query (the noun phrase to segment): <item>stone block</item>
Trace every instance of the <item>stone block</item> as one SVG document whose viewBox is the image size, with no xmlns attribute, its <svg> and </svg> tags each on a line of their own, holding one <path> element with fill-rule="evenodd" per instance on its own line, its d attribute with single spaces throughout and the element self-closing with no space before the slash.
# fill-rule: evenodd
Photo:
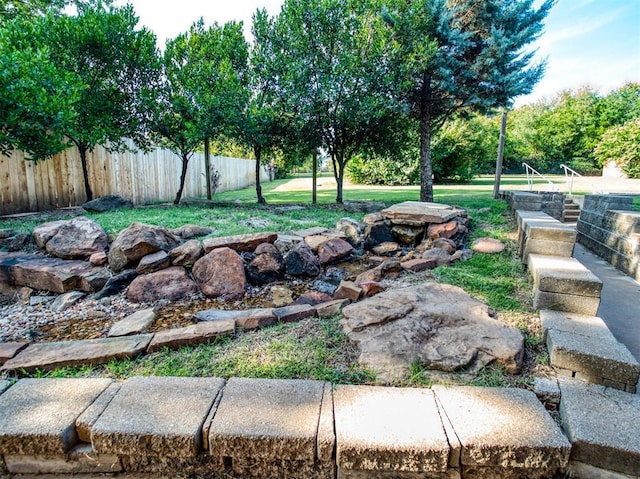
<svg viewBox="0 0 640 479">
<path fill-rule="evenodd" d="M 233 335 L 235 331 L 235 320 L 224 320 L 222 321 L 216 321 L 202 322 L 189 326 L 161 331 L 154 334 L 150 342 L 147 350 L 149 353 L 158 351 L 164 348 L 174 349 L 178 349 L 185 346 L 191 346 L 211 342 L 215 337 Z"/>
<path fill-rule="evenodd" d="M 640 365 L 623 344 L 613 340 L 576 334 L 555 330 L 548 330 L 546 337 L 546 343 L 550 358 L 550 365 L 582 373 L 586 380 L 597 381 L 601 378 L 620 383 L 624 385 L 637 383 L 640 375 Z"/>
<path fill-rule="evenodd" d="M 53 455 L 64 454 L 72 448 L 78 441 L 75 425 L 76 420 L 91 403 L 113 382 L 109 379 L 90 378 L 92 379 L 22 379 L 0 396 L 0 453 L 7 455 Z"/>
<path fill-rule="evenodd" d="M 194 457 L 178 457 L 166 455 L 125 455 L 121 456 L 122 465 L 127 474 L 121 477 L 125 478 L 141 479 L 198 478 L 224 479 L 228 477 L 225 473 L 225 465 L 222 458 L 212 457 L 204 453 L 200 453 Z"/>
<path fill-rule="evenodd" d="M 419 473 L 446 473 L 448 466 L 450 449 L 433 393 L 429 390 L 421 389 L 339 385 L 334 392 L 335 422 L 337 447 L 336 458 L 338 467 L 342 470 L 388 471 L 395 474 L 404 472 Z"/>
<path fill-rule="evenodd" d="M 135 377 L 126 381 L 93 426 L 92 433 L 92 442 L 96 452 L 103 454 L 115 454 L 131 456 L 140 455 L 156 456 L 161 454 L 168 457 L 194 458 L 202 451 L 202 425 L 224 384 L 224 380 L 216 378 L 154 377 Z"/>
<path fill-rule="evenodd" d="M 522 252 L 522 257 L 523 263 L 527 263 L 528 259 L 531 254 L 545 255 L 559 257 L 571 258 L 575 244 L 574 243 L 550 240 L 536 239 L 526 239 Z"/>
<path fill-rule="evenodd" d="M 523 223 L 524 227 L 524 232 L 528 239 L 535 239 L 562 242 L 575 243 L 576 239 L 576 231 L 573 227 L 557 222 L 552 222 L 543 219 L 539 220 L 531 219 Z"/>
<path fill-rule="evenodd" d="M 326 318 L 334 316 L 340 313 L 344 307 L 351 302 L 347 299 L 340 299 L 327 302 L 316 305 L 316 312 L 319 318 Z"/>
<path fill-rule="evenodd" d="M 274 314 L 279 322 L 294 322 L 311 317 L 315 316 L 316 312 L 316 307 L 306 304 L 295 304 L 274 309 Z"/>
<path fill-rule="evenodd" d="M 281 459 L 276 457 L 268 459 L 249 457 L 243 457 L 226 458 L 229 466 L 223 478 L 262 479 L 335 479 L 335 464 L 332 462 L 314 462 Z"/>
<path fill-rule="evenodd" d="M 79 474 L 102 473 L 117 473 L 123 471 L 120 459 L 117 455 L 99 455 L 94 452 L 90 444 L 81 444 L 71 449 L 67 454 L 51 455 L 5 455 L 5 463 L 9 472 L 15 474 Z"/>
<path fill-rule="evenodd" d="M 534 386 L 533 390 L 540 401 L 544 404 L 552 404 L 557 405 L 560 401 L 560 390 L 557 379 L 551 378 L 536 377 L 534 380 Z"/>
<path fill-rule="evenodd" d="M 554 256 L 540 255 L 529 255 L 528 262 L 528 268 L 533 280 L 535 288 L 541 291 L 599 298 L 602 288 L 602 281 L 581 263 L 577 260 L 573 258 L 559 258 Z"/>
<path fill-rule="evenodd" d="M 273 324 L 278 320 L 272 308 L 255 308 L 257 309 L 237 310 L 228 310 L 212 309 L 198 312 L 193 316 L 199 321 L 211 321 L 234 320 L 237 327 L 244 329 L 252 329 L 269 326 Z"/>
<path fill-rule="evenodd" d="M 362 290 L 355 282 L 342 280 L 339 285 L 333 296 L 334 300 L 347 299 L 353 302 L 357 301 L 362 293 Z"/>
<path fill-rule="evenodd" d="M 114 359 L 123 359 L 133 357 L 144 352 L 152 338 L 153 334 L 146 334 L 113 338 L 104 338 L 85 340 L 35 343 L 30 345 L 11 360 L 7 361 L 0 369 L 0 371 L 15 372 L 25 371 L 31 373 L 37 370 L 46 371 L 68 366 L 72 367 L 103 364 Z"/>
<path fill-rule="evenodd" d="M 311 464 L 315 464 L 319 418 L 324 390 L 324 383 L 318 381 L 300 380 L 272 380 L 241 378 L 231 378 L 224 389 L 224 393 L 210 428 L 209 437 L 209 449 L 211 455 L 219 457 L 229 457 L 233 460 L 250 458 L 254 459 L 300 461 Z"/>
<path fill-rule="evenodd" d="M 449 469 L 444 472 L 413 472 L 391 471 L 356 470 L 345 469 L 338 467 L 337 475 L 337 479 L 461 479 L 460 471 L 455 469 Z"/>
<path fill-rule="evenodd" d="M 534 290 L 533 307 L 538 310 L 545 309 L 549 309 L 586 315 L 596 315 L 600 304 L 600 298 L 559 293 L 547 292 Z"/>
<path fill-rule="evenodd" d="M 511 468 L 524 471 L 533 470 L 552 476 L 554 472 L 565 467 L 568 461 L 571 446 L 553 420 L 531 391 L 511 388 L 460 387 L 433 386 L 433 390 L 451 423 L 462 446 L 461 460 L 464 472 L 465 466 Z"/>
<path fill-rule="evenodd" d="M 638 479 L 639 475 L 628 475 L 617 472 L 599 468 L 583 462 L 571 460 L 568 465 L 567 472 L 572 477 L 583 479 Z"/>
<path fill-rule="evenodd" d="M 28 346 L 30 344 L 27 342 L 7 342 L 5 343 L 0 343 L 0 366 L 8 360 L 12 358 L 19 352 Z"/>
<path fill-rule="evenodd" d="M 91 443 L 91 433 L 93 426 L 120 389 L 121 385 L 120 383 L 113 382 L 76 420 L 75 423 L 77 434 L 80 441 L 88 443 Z"/>
<path fill-rule="evenodd" d="M 564 429 L 572 443 L 571 459 L 599 468 L 633 476 L 640 472 L 640 436 L 637 431 L 640 420 L 640 396 L 597 385 L 561 378 L 560 385 L 562 396 L 560 410 Z"/>
</svg>

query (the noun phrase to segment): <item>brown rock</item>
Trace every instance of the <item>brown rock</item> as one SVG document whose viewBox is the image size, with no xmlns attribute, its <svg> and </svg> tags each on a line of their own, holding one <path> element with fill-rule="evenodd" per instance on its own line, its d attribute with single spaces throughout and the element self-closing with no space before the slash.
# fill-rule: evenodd
<svg viewBox="0 0 640 479">
<path fill-rule="evenodd" d="M 30 344 L 27 342 L 9 342 L 5 343 L 0 343 L 0 366 L 8 360 L 12 358 L 19 352 Z"/>
<path fill-rule="evenodd" d="M 261 243 L 274 243 L 278 236 L 277 233 L 271 232 L 265 232 L 261 233 L 257 233 L 205 239 L 202 244 L 207 254 L 215 249 L 222 248 L 229 248 L 239 253 L 244 252 L 253 252 Z"/>
<path fill-rule="evenodd" d="M 33 289 L 62 293 L 73 290 L 81 290 L 87 292 L 99 291 L 107 282 L 109 275 L 105 268 L 96 267 L 88 262 L 77 260 L 65 260 L 37 255 L 24 255 L 10 267 L 13 283 L 18 286 L 27 286 Z"/>
<path fill-rule="evenodd" d="M 280 252 L 273 244 L 267 243 L 263 243 L 257 247 L 255 252 L 256 256 L 248 265 L 246 273 L 249 280 L 252 284 L 261 285 L 275 281 L 283 274 L 285 266 L 284 258 Z"/>
<path fill-rule="evenodd" d="M 334 316 L 342 311 L 343 308 L 351 302 L 347 299 L 342 299 L 338 300 L 334 300 L 323 303 L 316 305 L 316 314 L 321 318 L 325 318 Z"/>
<path fill-rule="evenodd" d="M 172 264 L 176 266 L 184 266 L 189 267 L 194 265 L 204 254 L 204 250 L 200 241 L 193 239 L 195 240 L 190 240 L 181 245 L 176 247 L 169 252 Z"/>
<path fill-rule="evenodd" d="M 60 227 L 61 227 L 68 221 L 64 220 L 60 220 L 58 221 L 50 222 L 42 224 L 34 228 L 32 235 L 37 246 L 42 249 L 45 249 L 47 243 L 52 237 L 56 235 Z"/>
<path fill-rule="evenodd" d="M 317 234 L 313 235 L 305 236 L 304 241 L 311 250 L 315 253 L 317 253 L 319 246 L 326 241 L 330 239 L 330 236 L 323 234 Z"/>
<path fill-rule="evenodd" d="M 390 220 L 393 224 L 397 224 L 417 226 L 423 226 L 432 223 L 444 223 L 453 219 L 457 216 L 466 216 L 465 210 L 459 210 L 448 205 L 442 204 L 423 202 L 407 201 L 402 203 L 394 205 L 381 211 L 383 217 Z"/>
<path fill-rule="evenodd" d="M 401 263 L 403 268 L 407 271 L 410 271 L 416 273 L 422 272 L 427 270 L 434 269 L 437 265 L 436 261 L 428 259 L 417 258 L 417 259 L 410 260 Z"/>
<path fill-rule="evenodd" d="M 351 218 L 345 217 L 347 218 L 341 218 L 336 224 L 336 231 L 345 236 L 345 240 L 349 242 L 353 247 L 357 247 L 361 244 L 363 239 L 361 226 L 359 222 Z"/>
<path fill-rule="evenodd" d="M 108 259 L 107 253 L 103 251 L 99 252 L 97 252 L 92 254 L 89 258 L 89 262 L 94 265 L 98 266 L 102 266 L 106 264 Z"/>
<path fill-rule="evenodd" d="M 321 271 L 321 266 L 319 260 L 306 243 L 302 242 L 294 246 L 294 247 L 287 255 L 285 261 L 287 273 L 294 276 L 318 276 Z"/>
<path fill-rule="evenodd" d="M 66 259 L 88 259 L 93 253 L 106 251 L 108 247 L 108 241 L 106 233 L 101 226 L 85 217 L 78 217 L 65 222 L 58 227 L 54 234 L 46 243 L 46 249 L 49 254 L 55 257 Z"/>
<path fill-rule="evenodd" d="M 381 269 L 383 278 L 394 278 L 398 276 L 403 270 L 401 263 L 398 259 L 394 258 L 386 260 L 378 266 Z"/>
<path fill-rule="evenodd" d="M 499 253 L 505 250 L 506 245 L 498 240 L 491 238 L 479 238 L 474 241 L 471 248 L 474 252 L 489 254 L 494 254 Z"/>
<path fill-rule="evenodd" d="M 136 271 L 139 274 L 147 274 L 162 270 L 170 266 L 171 263 L 169 255 L 164 251 L 158 251 L 158 252 L 147 255 L 142 258 L 138 264 Z"/>
<path fill-rule="evenodd" d="M 448 266 L 451 262 L 451 256 L 448 252 L 441 248 L 433 248 L 423 254 L 423 259 L 436 262 L 436 266 Z"/>
<path fill-rule="evenodd" d="M 233 335 L 235 331 L 235 321 L 231 320 L 223 320 L 219 321 L 211 321 L 198 323 L 190 326 L 162 331 L 155 334 L 148 347 L 148 352 L 154 352 L 164 348 L 177 349 L 184 346 L 201 344 L 209 342 L 216 337 L 223 336 Z"/>
<path fill-rule="evenodd" d="M 238 299 L 244 296 L 247 283 L 245 275 L 243 262 L 240 256 L 233 249 L 222 247 L 213 250 L 195 263 L 192 271 L 195 279 L 204 294 L 209 297 L 222 298 L 226 300 Z"/>
<path fill-rule="evenodd" d="M 362 290 L 362 296 L 365 298 L 371 297 L 382 292 L 386 290 L 385 286 L 378 282 L 364 282 L 359 285 Z"/>
<path fill-rule="evenodd" d="M 317 291 L 312 291 L 305 293 L 296 299 L 293 304 L 305 304 L 309 305 L 314 306 L 318 304 L 328 302 L 334 300 L 329 294 Z"/>
<path fill-rule="evenodd" d="M 172 267 L 153 273 L 136 277 L 131 283 L 127 290 L 127 299 L 132 302 L 137 303 L 152 303 L 164 299 L 171 301 L 177 301 L 186 299 L 191 295 L 197 293 L 198 289 L 196 284 L 189 276 L 184 268 L 180 267 Z"/>
<path fill-rule="evenodd" d="M 137 223 L 133 223 L 127 228 L 120 232 L 111 246 L 109 252 L 109 265 L 112 270 L 117 273 L 123 270 L 129 266 L 134 265 L 143 257 L 147 255 L 161 250 L 165 251 L 169 251 L 179 245 L 180 241 L 175 235 L 165 228 Z"/>
<path fill-rule="evenodd" d="M 194 317 L 197 321 L 217 321 L 234 320 L 237 327 L 244 329 L 254 329 L 271 325 L 275 323 L 277 319 L 272 308 L 255 308 L 257 309 L 239 310 L 227 310 L 213 309 L 197 312 Z"/>
<path fill-rule="evenodd" d="M 332 238 L 320 244 L 317 251 L 319 260 L 322 265 L 338 261 L 347 257 L 353 252 L 353 246 L 343 239 L 337 238 Z"/>
<path fill-rule="evenodd" d="M 343 280 L 338 287 L 333 296 L 333 300 L 343 299 L 347 299 L 353 302 L 358 300 L 362 293 L 362 289 L 355 283 L 350 281 L 345 281 Z"/>
<path fill-rule="evenodd" d="M 494 361 L 503 366 L 508 373 L 517 373 L 522 365 L 524 342 L 522 334 L 516 329 L 494 319 L 492 309 L 472 298 L 459 287 L 435 283 L 425 283 L 419 286 L 388 291 L 343 308 L 345 330 L 351 339 L 357 343 L 361 352 L 360 362 L 372 368 L 386 381 L 405 377 L 413 363 L 417 362 L 428 368 L 446 371 L 475 370 Z"/>
<path fill-rule="evenodd" d="M 365 282 L 377 282 L 381 281 L 383 274 L 382 268 L 379 266 L 368 270 L 361 273 L 356 277 L 355 282 L 356 285 L 359 285 Z"/>
<path fill-rule="evenodd" d="M 384 256 L 392 256 L 401 251 L 401 247 L 397 242 L 388 241 L 380 244 L 374 247 L 373 247 L 372 251 L 377 255 Z"/>
<path fill-rule="evenodd" d="M 429 238 L 433 240 L 440 238 L 446 238 L 448 239 L 454 236 L 458 231 L 458 223 L 454 220 L 446 223 L 438 224 L 433 224 L 429 225 L 427 232 Z"/>
<path fill-rule="evenodd" d="M 315 307 L 307 304 L 297 304 L 274 309 L 273 311 L 280 322 L 296 322 L 306 318 L 314 316 L 316 313 Z"/>
<path fill-rule="evenodd" d="M 292 291 L 288 288 L 284 286 L 280 285 L 275 285 L 270 288 L 271 303 L 275 307 L 281 307 L 293 303 L 293 295 Z"/>
<path fill-rule="evenodd" d="M 450 239 L 444 238 L 437 238 L 432 243 L 432 248 L 440 248 L 444 249 L 448 253 L 453 255 L 456 251 L 457 247 L 455 242 Z"/>
</svg>

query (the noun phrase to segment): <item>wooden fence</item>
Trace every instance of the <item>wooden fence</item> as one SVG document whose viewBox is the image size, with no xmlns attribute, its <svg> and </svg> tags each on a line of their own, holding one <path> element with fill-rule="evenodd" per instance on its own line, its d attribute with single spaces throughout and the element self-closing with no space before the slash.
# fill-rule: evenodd
<svg viewBox="0 0 640 479">
<path fill-rule="evenodd" d="M 57 208 L 81 205 L 86 201 L 80 158 L 76 148 L 72 148 L 45 161 L 35 163 L 25 159 L 23 152 L 15 152 L 10 156 L 0 155 L 0 215 L 49 210 Z M 99 146 L 93 152 L 88 154 L 88 164 L 90 183 L 95 197 L 111 194 L 119 194 L 130 199 L 136 204 L 173 200 L 179 187 L 181 159 L 168 149 L 156 148 L 149 153 L 137 152 L 112 153 Z M 255 184 L 255 160 L 211 156 L 212 167 L 220 172 L 220 185 L 217 192 L 239 189 Z M 189 163 L 183 198 L 206 196 L 204 154 L 194 154 Z M 267 179 L 267 175 L 261 171 L 261 179 Z"/>
</svg>

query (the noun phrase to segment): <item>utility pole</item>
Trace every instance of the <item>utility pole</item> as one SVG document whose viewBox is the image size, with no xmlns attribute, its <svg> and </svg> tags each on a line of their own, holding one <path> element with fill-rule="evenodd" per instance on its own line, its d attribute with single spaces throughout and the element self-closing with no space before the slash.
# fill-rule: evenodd
<svg viewBox="0 0 640 479">
<path fill-rule="evenodd" d="M 500 190 L 500 182 L 502 173 L 504 150 L 505 140 L 506 136 L 507 114 L 506 110 L 503 108 L 502 112 L 501 125 L 498 153 L 497 158 L 495 175 L 494 192 L 494 199 L 498 199 Z"/>
</svg>

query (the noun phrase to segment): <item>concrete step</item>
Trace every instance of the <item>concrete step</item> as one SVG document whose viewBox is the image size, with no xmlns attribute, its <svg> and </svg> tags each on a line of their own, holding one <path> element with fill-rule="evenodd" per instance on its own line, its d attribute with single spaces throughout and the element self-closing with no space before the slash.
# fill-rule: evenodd
<svg viewBox="0 0 640 479">
<path fill-rule="evenodd" d="M 564 378 L 559 381 L 561 392 L 560 412 L 564 429 L 572 444 L 569 472 L 582 479 L 638 477 L 640 469 L 640 435 L 637 430 L 640 425 L 640 396 L 601 386 Z"/>
<path fill-rule="evenodd" d="M 560 375 L 572 377 L 630 392 L 635 394 L 640 376 L 640 365 L 628 349 L 613 336 L 602 319 L 597 317 L 556 311 L 542 310 L 540 316 L 545 340 L 550 357 L 550 362 Z"/>
</svg>

